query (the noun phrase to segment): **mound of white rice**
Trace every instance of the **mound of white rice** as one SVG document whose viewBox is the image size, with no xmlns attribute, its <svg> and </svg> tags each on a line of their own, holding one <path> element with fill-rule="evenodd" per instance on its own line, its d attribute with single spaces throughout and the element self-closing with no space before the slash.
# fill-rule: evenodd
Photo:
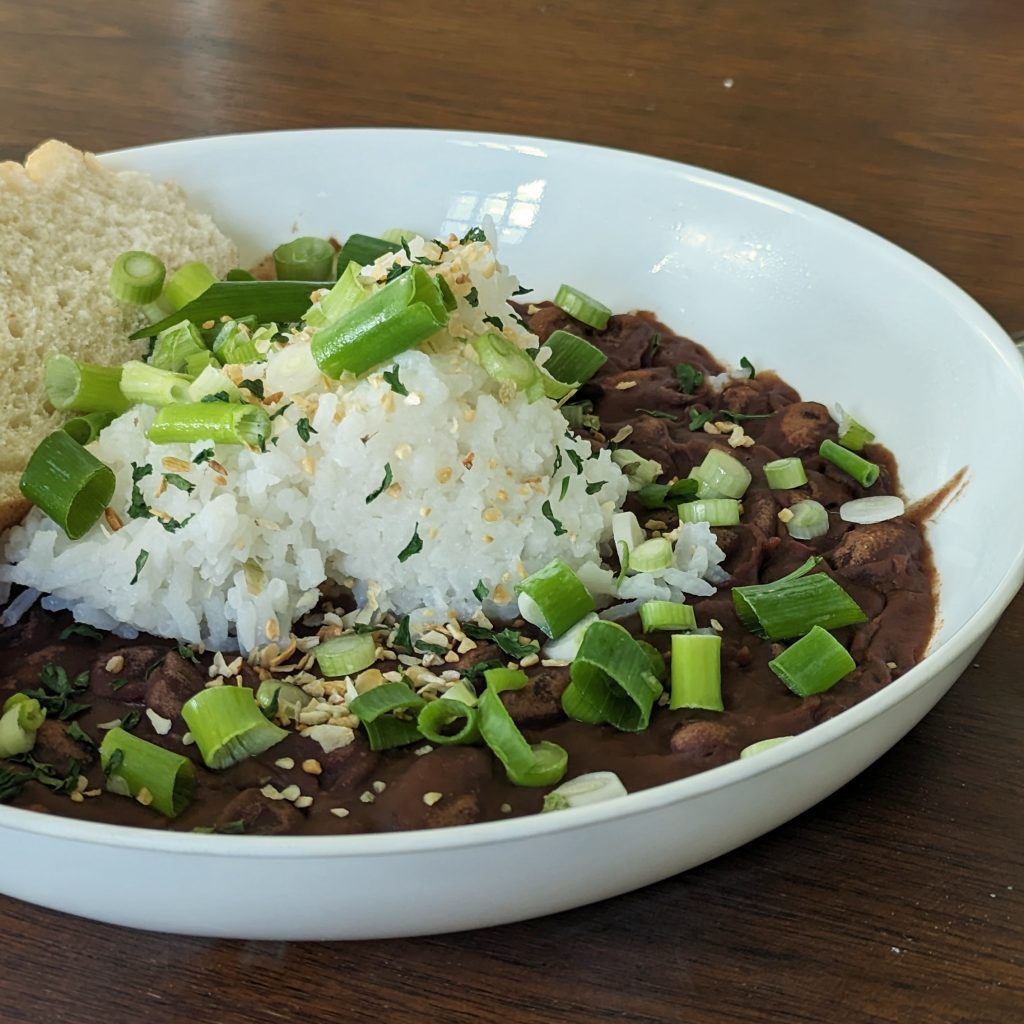
<svg viewBox="0 0 1024 1024">
<path fill-rule="evenodd" d="M 515 583 L 558 556 L 575 568 L 599 567 L 610 536 L 610 521 L 626 495 L 626 480 L 605 451 L 592 458 L 590 445 L 572 435 L 555 403 L 545 398 L 529 405 L 522 395 L 500 390 L 462 339 L 480 329 L 484 315 L 501 316 L 506 336 L 522 345 L 537 342 L 513 321 L 507 301 L 518 282 L 496 262 L 488 242 L 476 242 L 447 251 L 441 267 L 460 301 L 449 332 L 359 380 L 332 381 L 295 370 L 295 353 L 303 353 L 304 335 L 263 363 L 244 367 L 244 377 L 274 380 L 275 363 L 292 348 L 287 377 L 300 383 L 278 403 L 272 438 L 262 454 L 237 445 L 216 444 L 213 460 L 192 462 L 208 443 L 155 445 L 144 437 L 156 411 L 139 405 L 108 426 L 90 449 L 117 475 L 112 507 L 124 521 L 119 530 L 102 520 L 83 538 L 73 543 L 37 509 L 8 536 L 0 580 L 21 583 L 49 594 L 48 607 L 69 607 L 78 620 L 102 628 L 135 629 L 222 649 L 240 645 L 243 651 L 286 635 L 292 622 L 312 608 L 326 579 L 349 585 L 368 615 L 379 610 L 404 613 L 425 607 L 466 617 L 481 607 L 480 583 L 488 594 L 482 605 L 490 615 L 515 614 Z M 136 484 L 151 514 L 129 519 L 134 467 L 153 467 Z M 393 389 L 381 373 L 396 368 L 407 396 Z M 415 242 L 411 254 L 441 255 L 431 243 Z M 472 287 L 477 306 L 465 301 Z"/>
</svg>

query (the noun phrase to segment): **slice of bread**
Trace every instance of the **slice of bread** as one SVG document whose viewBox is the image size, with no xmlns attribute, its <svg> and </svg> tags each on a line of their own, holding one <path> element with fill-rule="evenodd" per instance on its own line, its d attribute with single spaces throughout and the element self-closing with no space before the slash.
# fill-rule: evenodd
<svg viewBox="0 0 1024 1024">
<path fill-rule="evenodd" d="M 19 491 L 19 478 L 34 447 L 66 418 L 46 403 L 42 365 L 47 354 L 60 352 L 85 361 L 117 365 L 144 352 L 145 342 L 130 342 L 127 337 L 141 322 L 139 312 L 112 299 L 108 279 L 114 259 L 124 250 L 145 250 L 161 258 L 170 273 L 187 260 L 201 260 L 219 277 L 237 263 L 237 251 L 208 216 L 191 209 L 181 188 L 137 173 L 108 171 L 93 156 L 51 139 L 31 153 L 24 164 L 0 162 L 0 470 L 0 531 L 20 520 L 28 508 Z"/>
</svg>

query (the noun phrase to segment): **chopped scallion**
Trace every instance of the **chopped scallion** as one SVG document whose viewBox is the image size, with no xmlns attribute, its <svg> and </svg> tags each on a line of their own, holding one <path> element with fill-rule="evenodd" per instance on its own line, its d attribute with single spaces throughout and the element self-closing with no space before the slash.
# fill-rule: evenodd
<svg viewBox="0 0 1024 1024">
<path fill-rule="evenodd" d="M 122 392 L 120 385 L 122 374 L 122 367 L 111 367 L 78 361 L 62 354 L 48 357 L 44 365 L 44 381 L 47 397 L 54 408 L 62 411 L 73 410 L 85 413 L 104 412 L 119 414 L 127 410 L 132 404 Z"/>
<path fill-rule="evenodd" d="M 115 299 L 121 302 L 137 305 L 146 305 L 158 299 L 162 292 L 165 275 L 165 266 L 158 258 L 144 251 L 129 251 L 121 254 L 114 260 L 110 280 L 110 289 Z"/>
<path fill-rule="evenodd" d="M 191 379 L 186 375 L 155 367 L 139 361 L 132 360 L 123 364 L 120 387 L 125 399 L 132 403 L 141 403 L 156 406 L 165 406 L 188 400 Z"/>
<path fill-rule="evenodd" d="M 680 522 L 689 523 L 706 522 L 710 525 L 722 527 L 738 525 L 740 521 L 740 502 L 734 498 L 705 498 L 678 505 L 678 511 Z"/>
<path fill-rule="evenodd" d="M 671 637 L 671 679 L 670 708 L 674 710 L 682 708 L 692 708 L 715 711 L 724 711 L 721 689 L 721 637 L 716 634 L 679 633 Z"/>
<path fill-rule="evenodd" d="M 270 435 L 271 428 L 269 414 L 259 405 L 224 402 L 200 402 L 166 406 L 160 409 L 153 423 L 145 433 L 148 438 L 159 445 L 180 442 L 213 441 L 219 443 L 240 444 L 259 449 Z"/>
<path fill-rule="evenodd" d="M 371 666 L 376 660 L 376 642 L 372 633 L 346 634 L 323 641 L 314 650 L 316 661 L 323 675 L 327 677 L 340 677 L 354 674 Z"/>
<path fill-rule="evenodd" d="M 838 468 L 849 475 L 864 487 L 871 487 L 877 480 L 880 473 L 880 467 L 876 464 L 872 463 L 844 447 L 837 444 L 829 439 L 825 439 L 820 443 L 819 454 Z"/>
<path fill-rule="evenodd" d="M 559 637 L 583 617 L 594 610 L 594 599 L 570 567 L 560 559 L 554 559 L 541 569 L 528 576 L 515 587 L 519 598 L 519 609 L 524 618 L 553 638 Z"/>
<path fill-rule="evenodd" d="M 808 632 L 775 658 L 768 662 L 768 666 L 792 692 L 802 697 L 827 691 L 856 668 L 856 662 L 843 645 L 829 632 L 820 626 L 816 625 Z"/>
<path fill-rule="evenodd" d="M 524 394 L 530 404 L 545 395 L 545 379 L 536 365 L 525 352 L 514 343 L 497 333 L 490 332 L 474 339 L 473 346 L 485 371 L 501 385 L 508 385 Z"/>
<path fill-rule="evenodd" d="M 829 527 L 827 510 L 822 504 L 812 499 L 807 499 L 790 506 L 789 510 L 792 515 L 785 523 L 789 535 L 798 540 L 809 540 L 827 534 Z"/>
<path fill-rule="evenodd" d="M 263 714 L 252 690 L 245 686 L 225 685 L 202 690 L 186 702 L 181 713 L 207 766 L 215 770 L 221 770 L 266 750 L 285 739 L 290 734 L 268 721 Z"/>
<path fill-rule="evenodd" d="M 750 471 L 737 458 L 718 448 L 712 448 L 708 452 L 700 466 L 695 468 L 692 474 L 698 481 L 698 498 L 724 497 L 738 499 L 742 497 L 748 488 L 752 478 Z"/>
<path fill-rule="evenodd" d="M 789 457 L 768 462 L 764 466 L 764 474 L 769 487 L 773 489 L 790 489 L 802 486 L 807 483 L 807 477 L 801 460 L 797 457 Z"/>
<path fill-rule="evenodd" d="M 101 764 L 108 779 L 108 786 L 114 788 L 118 780 L 131 796 L 169 818 L 178 817 L 193 799 L 195 788 L 194 768 L 188 758 L 133 735 L 119 726 L 107 731 L 99 748 Z M 226 691 L 236 687 L 224 687 Z"/>
<path fill-rule="evenodd" d="M 400 243 L 371 236 L 357 233 L 349 236 L 339 253 L 337 266 L 339 275 L 346 269 L 349 263 L 353 263 L 360 267 L 374 263 L 379 257 L 388 253 L 396 253 L 401 249 Z"/>
<path fill-rule="evenodd" d="M 640 606 L 640 617 L 644 632 L 678 630 L 692 630 L 696 628 L 696 621 L 692 606 L 677 602 L 661 600 L 650 600 Z"/>
<path fill-rule="evenodd" d="M 313 236 L 302 236 L 274 248 L 273 255 L 277 279 L 313 282 L 331 279 L 335 253 L 333 246 L 325 239 Z"/>
<path fill-rule="evenodd" d="M 633 572 L 651 572 L 668 568 L 672 565 L 673 554 L 672 543 L 664 537 L 653 537 L 634 547 L 629 554 L 629 570 Z"/>
<path fill-rule="evenodd" d="M 216 278 L 204 263 L 191 261 L 180 266 L 167 282 L 163 296 L 173 309 L 179 311 L 199 297 L 212 286 L 218 283 Z"/>
<path fill-rule="evenodd" d="M 544 344 L 550 349 L 551 355 L 543 365 L 543 369 L 553 378 L 566 384 L 582 384 L 589 380 L 607 361 L 607 356 L 598 348 L 583 338 L 564 330 L 556 330 L 548 338 Z"/>
<path fill-rule="evenodd" d="M 105 412 L 94 412 L 67 419 L 61 428 L 78 443 L 84 446 L 96 440 L 102 430 L 112 422 L 115 417 L 113 413 Z"/>
<path fill-rule="evenodd" d="M 602 330 L 606 327 L 612 311 L 607 307 L 578 289 L 563 283 L 558 290 L 554 299 L 554 304 L 577 320 L 597 330 Z"/>
<path fill-rule="evenodd" d="M 473 743 L 479 739 L 478 716 L 476 708 L 458 699 L 453 698 L 446 700 L 436 700 L 427 704 L 421 709 L 417 718 L 417 727 L 424 738 L 429 742 L 439 745 L 459 745 Z M 445 731 L 460 719 L 462 723 L 455 731 Z"/>
<path fill-rule="evenodd" d="M 383 683 L 367 691 L 351 701 L 349 708 L 359 719 L 366 733 L 371 749 L 377 751 L 410 744 L 419 741 L 422 737 L 415 720 L 426 703 L 405 682 Z"/>
</svg>

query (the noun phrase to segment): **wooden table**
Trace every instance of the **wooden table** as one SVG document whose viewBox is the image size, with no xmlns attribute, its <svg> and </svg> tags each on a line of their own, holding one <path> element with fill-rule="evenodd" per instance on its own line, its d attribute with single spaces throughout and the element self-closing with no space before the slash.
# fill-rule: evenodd
<svg viewBox="0 0 1024 1024">
<path fill-rule="evenodd" d="M 0 157 L 18 157 L 50 135 L 96 150 L 220 132 L 335 125 L 412 125 L 532 133 L 640 150 L 737 175 L 823 205 L 887 236 L 953 277 L 1010 329 L 1024 328 L 1024 8 L 1015 0 L 848 0 L 844 3 L 689 0 L 616 4 L 606 0 L 448 4 L 215 0 L 166 3 L 3 0 L 0 15 L 5 51 L 0 68 Z M 6 1022 L 183 1021 L 490 1021 L 883 1022 L 1003 1024 L 1024 1019 L 1024 758 L 1024 602 L 1018 597 L 978 660 L 946 699 L 905 741 L 832 798 L 776 832 L 726 857 L 641 892 L 538 922 L 434 939 L 326 945 L 215 942 L 127 932 L 0 899 L 0 1019 Z"/>
</svg>

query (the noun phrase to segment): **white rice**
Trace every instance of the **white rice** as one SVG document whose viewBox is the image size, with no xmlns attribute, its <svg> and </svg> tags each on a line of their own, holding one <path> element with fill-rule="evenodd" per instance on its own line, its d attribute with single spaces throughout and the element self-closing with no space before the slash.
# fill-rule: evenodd
<svg viewBox="0 0 1024 1024">
<path fill-rule="evenodd" d="M 377 371 L 358 381 L 328 382 L 288 398 L 294 403 L 274 421 L 273 440 L 264 454 L 233 445 L 216 445 L 215 459 L 227 473 L 191 461 L 208 443 L 154 445 L 144 437 L 156 410 L 138 405 L 113 422 L 90 448 L 117 476 L 111 505 L 125 522 L 116 532 L 102 520 L 83 538 L 73 543 L 37 509 L 8 535 L 0 581 L 21 583 L 51 595 L 49 607 L 69 607 L 77 620 L 106 629 L 128 627 L 222 649 L 253 647 L 286 634 L 292 622 L 312 608 L 326 579 L 350 585 L 366 614 L 427 608 L 468 616 L 482 605 L 473 592 L 482 580 L 489 594 L 483 606 L 489 615 L 515 614 L 515 583 L 557 556 L 576 568 L 599 568 L 610 534 L 610 520 L 626 495 L 626 480 L 605 451 L 592 458 L 589 444 L 571 435 L 555 402 L 502 393 L 461 338 L 478 332 L 486 315 L 501 315 L 506 336 L 522 344 L 537 342 L 512 320 L 506 301 L 518 282 L 496 263 L 488 243 L 475 243 L 447 254 L 442 269 L 460 300 L 449 334 L 394 360 L 408 396 L 396 394 Z M 171 533 L 154 517 L 128 519 L 133 464 L 154 468 L 139 484 L 147 505 L 185 524 Z M 191 493 L 163 483 L 166 458 L 188 461 L 190 470 L 175 470 L 195 486 Z M 393 481 L 373 502 L 366 498 L 380 488 L 389 464 Z M 305 417 L 315 432 L 304 442 L 295 426 Z M 416 535 L 423 549 L 398 560 Z M 246 377 L 264 376 L 267 365 L 246 366 Z M 477 287 L 478 307 L 464 301 L 470 287 Z M 414 242 L 412 254 L 435 251 Z M 141 552 L 147 559 L 132 584 Z M 604 486 L 588 495 L 587 484 Z"/>
</svg>

